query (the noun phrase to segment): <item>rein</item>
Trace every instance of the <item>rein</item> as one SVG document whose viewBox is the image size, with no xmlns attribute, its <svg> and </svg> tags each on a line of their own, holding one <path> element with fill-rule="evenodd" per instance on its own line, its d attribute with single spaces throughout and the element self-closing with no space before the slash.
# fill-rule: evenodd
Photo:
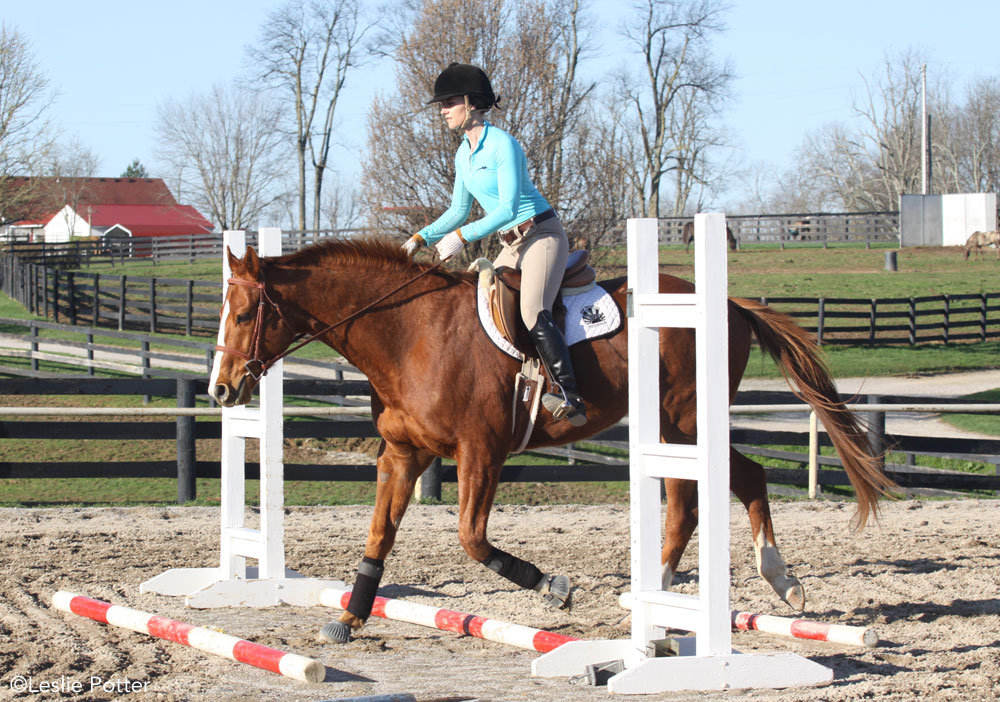
<svg viewBox="0 0 1000 702">
<path fill-rule="evenodd" d="M 252 355 L 224 345 L 216 345 L 215 350 L 232 354 L 247 361 L 244 366 L 255 381 L 264 376 L 271 367 L 280 360 L 336 328 L 356 318 L 421 278 L 439 268 L 445 261 L 440 261 L 407 281 L 346 317 L 314 333 L 265 362 L 259 358 L 263 324 L 263 317 L 265 301 L 272 306 L 288 330 L 293 333 L 279 307 L 267 293 L 263 279 L 257 281 L 249 281 L 237 278 L 231 278 L 226 282 L 231 285 L 238 285 L 258 289 L 260 293 L 255 322 L 254 332 L 251 341 Z M 259 364 L 260 370 L 257 374 L 249 367 L 251 363 Z"/>
</svg>

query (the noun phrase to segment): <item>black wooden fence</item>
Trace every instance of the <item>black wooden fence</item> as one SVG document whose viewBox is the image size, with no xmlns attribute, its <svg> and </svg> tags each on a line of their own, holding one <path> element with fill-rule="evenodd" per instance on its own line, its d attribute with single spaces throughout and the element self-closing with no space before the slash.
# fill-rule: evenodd
<svg viewBox="0 0 1000 702">
<path fill-rule="evenodd" d="M 145 237 L 140 236 L 124 239 L 88 238 L 56 243 L 16 240 L 0 241 L 0 252 L 18 257 L 23 261 L 62 268 L 80 268 L 96 263 L 117 265 L 127 259 L 147 260 L 153 263 L 205 259 L 219 260 L 223 252 L 222 234 L 217 233 L 192 235 Z M 366 229 L 343 229 L 339 230 L 288 230 L 282 232 L 282 247 L 284 252 L 292 252 L 332 236 L 355 236 L 370 231 Z M 248 245 L 256 245 L 258 234 L 254 231 L 247 231 Z"/>
<path fill-rule="evenodd" d="M 1000 337 L 1000 292 L 993 293 L 944 295 L 884 299 L 840 298 L 764 297 L 760 301 L 792 316 L 822 344 L 861 345 L 880 345 L 967 342 L 983 342 Z"/>
<path fill-rule="evenodd" d="M 120 440 L 171 440 L 177 442 L 177 461 L 66 462 L 0 462 L 0 478 L 28 478 L 177 477 L 179 502 L 195 498 L 195 478 L 220 478 L 220 463 L 197 460 L 196 439 L 220 439 L 221 423 L 211 418 L 178 417 L 175 422 L 121 421 L 124 417 L 109 421 L 59 421 L 59 439 Z M 0 379 L 0 395 L 146 395 L 177 398 L 178 406 L 192 407 L 196 396 L 206 392 L 204 379 Z M 587 453 L 576 451 L 577 462 L 571 465 L 530 465 L 517 456 L 502 469 L 502 482 L 628 481 L 628 465 L 624 462 L 585 462 Z M 891 436 L 886 439 L 893 451 L 914 455 L 942 456 L 995 464 L 1000 462 L 1000 440 L 949 439 L 920 436 Z M 947 490 L 1000 490 L 1000 476 L 919 469 L 912 465 L 889 465 L 886 473 L 902 487 Z M 378 436 L 370 419 L 337 419 L 301 418 L 284 422 L 284 433 L 287 438 L 338 438 Z M 735 428 L 730 435 L 738 449 L 752 455 L 777 457 L 806 464 L 807 454 L 759 447 L 770 445 L 808 446 L 808 432 L 768 432 Z M 334 402 L 342 396 L 367 396 L 371 390 L 365 381 L 285 380 L 284 388 L 287 398 L 304 397 Z M 375 465 L 285 464 L 285 480 L 374 481 Z M 55 437 L 53 421 L 26 419 L 0 420 L 0 439 L 32 439 L 41 441 Z M 838 458 L 821 456 L 820 486 L 845 486 L 849 484 Z M 805 487 L 808 483 L 808 470 L 767 468 L 766 473 L 770 483 Z M 788 403 L 793 396 L 789 393 L 741 393 L 740 404 Z M 627 427 L 618 425 L 596 435 L 594 441 L 617 442 L 628 441 Z M 431 477 L 430 484 L 458 480 L 454 466 L 443 466 Z M 926 401 L 945 402 L 939 399 L 881 396 L 879 403 Z M 247 464 L 247 478 L 258 478 L 259 466 Z M 830 445 L 823 433 L 820 445 Z"/>
<path fill-rule="evenodd" d="M 221 281 L 205 281 L 61 271 L 6 256 L 0 266 L 0 289 L 30 312 L 63 323 L 171 333 L 208 336 L 217 332 Z M 761 297 L 761 301 L 795 317 L 806 330 L 814 333 L 821 344 L 884 345 L 989 341 L 1000 336 L 1000 292 L 878 299 L 852 298 Z"/>
<path fill-rule="evenodd" d="M 157 332 L 210 335 L 218 330 L 221 282 L 67 271 L 23 261 L 13 256 L 5 256 L 0 267 L 0 288 L 7 296 L 23 305 L 28 312 L 68 324 L 113 327 L 119 329 L 148 329 L 151 334 Z"/>
</svg>

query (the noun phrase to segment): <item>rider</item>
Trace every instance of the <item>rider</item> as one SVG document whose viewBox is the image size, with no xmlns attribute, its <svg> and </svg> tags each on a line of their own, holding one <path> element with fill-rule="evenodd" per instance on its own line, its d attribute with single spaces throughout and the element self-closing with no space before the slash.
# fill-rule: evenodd
<svg viewBox="0 0 1000 702">
<path fill-rule="evenodd" d="M 551 310 L 559 289 L 568 254 L 568 239 L 557 215 L 531 182 L 524 153 L 516 139 L 484 120 L 485 112 L 500 104 L 483 69 L 471 65 L 452 63 L 436 78 L 431 104 L 440 102 L 440 111 L 449 128 L 463 131 L 464 137 L 455 156 L 455 180 L 451 205 L 437 220 L 416 233 L 402 247 L 411 256 L 423 244 L 435 244 L 440 258 L 445 260 L 457 254 L 467 242 L 478 240 L 497 231 L 504 247 L 493 263 L 521 270 L 520 313 L 549 376 L 560 394 L 546 393 L 541 401 L 556 419 L 565 419 L 577 427 L 587 422 L 584 405 L 578 391 L 572 364 L 565 340 L 553 319 Z M 486 214 L 479 220 L 466 224 L 474 197 Z"/>
</svg>

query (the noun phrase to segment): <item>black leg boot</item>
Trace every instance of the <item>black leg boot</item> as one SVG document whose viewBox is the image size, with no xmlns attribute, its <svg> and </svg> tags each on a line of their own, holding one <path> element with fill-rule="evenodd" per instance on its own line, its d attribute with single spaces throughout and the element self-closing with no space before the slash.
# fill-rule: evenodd
<svg viewBox="0 0 1000 702">
<path fill-rule="evenodd" d="M 582 426 L 587 420 L 583 401 L 578 392 L 573 368 L 568 349 L 562 334 L 554 322 L 551 312 L 544 309 L 538 316 L 536 323 L 529 333 L 549 376 L 550 381 L 556 386 L 560 394 L 546 393 L 542 398 L 542 402 L 546 409 L 558 420 L 566 419 L 574 426 Z"/>
</svg>

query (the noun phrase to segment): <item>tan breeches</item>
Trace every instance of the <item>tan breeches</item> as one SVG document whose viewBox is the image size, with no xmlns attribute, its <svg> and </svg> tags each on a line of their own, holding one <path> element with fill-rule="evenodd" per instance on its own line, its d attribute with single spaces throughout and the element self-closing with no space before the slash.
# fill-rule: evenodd
<svg viewBox="0 0 1000 702">
<path fill-rule="evenodd" d="M 505 266 L 521 270 L 520 310 L 524 323 L 529 330 L 534 327 L 538 315 L 543 309 L 551 311 L 562 280 L 568 255 L 568 239 L 558 217 L 553 217 L 534 226 L 519 240 L 512 245 L 504 244 L 502 251 L 494 261 L 494 267 Z"/>
</svg>

